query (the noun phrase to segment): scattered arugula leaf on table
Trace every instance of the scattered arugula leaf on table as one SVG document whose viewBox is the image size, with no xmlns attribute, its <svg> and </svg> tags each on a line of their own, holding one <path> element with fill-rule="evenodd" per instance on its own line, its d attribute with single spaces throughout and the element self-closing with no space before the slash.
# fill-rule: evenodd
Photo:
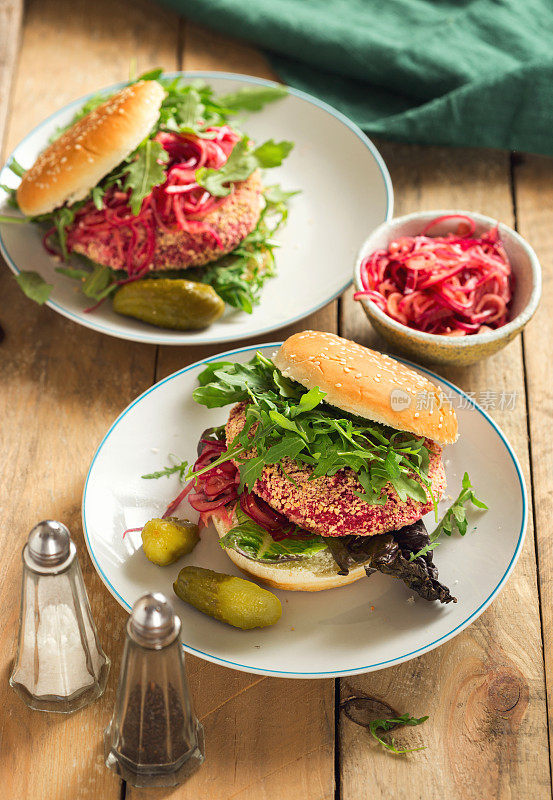
<svg viewBox="0 0 553 800">
<path fill-rule="evenodd" d="M 385 740 L 377 732 L 381 730 L 386 732 L 397 727 L 412 726 L 418 726 L 427 720 L 429 716 L 424 716 L 420 718 L 413 717 L 408 714 L 404 714 L 399 717 L 373 720 L 368 724 L 368 728 L 371 735 L 384 749 L 396 755 L 402 755 L 426 749 L 426 745 L 414 748 L 398 748 L 393 737 L 390 737 L 390 741 Z"/>
</svg>

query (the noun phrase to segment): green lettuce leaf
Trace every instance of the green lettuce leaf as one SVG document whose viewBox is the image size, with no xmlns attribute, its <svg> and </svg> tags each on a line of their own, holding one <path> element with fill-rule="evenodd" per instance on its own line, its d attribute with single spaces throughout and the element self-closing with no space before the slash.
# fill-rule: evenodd
<svg viewBox="0 0 553 800">
<path fill-rule="evenodd" d="M 278 542 L 273 539 L 271 535 L 253 521 L 238 507 L 235 511 L 239 524 L 230 530 L 220 541 L 220 545 L 224 548 L 233 549 L 253 560 L 265 563 L 275 563 L 301 560 L 312 556 L 326 548 L 326 543 L 322 537 L 315 535 L 305 538 L 299 538 L 293 534 Z M 302 530 L 296 527 L 295 532 Z"/>
</svg>

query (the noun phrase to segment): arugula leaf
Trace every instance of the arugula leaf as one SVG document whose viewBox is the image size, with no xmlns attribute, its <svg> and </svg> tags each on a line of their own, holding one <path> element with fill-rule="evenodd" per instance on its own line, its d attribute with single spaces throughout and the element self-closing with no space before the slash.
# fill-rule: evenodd
<svg viewBox="0 0 553 800">
<path fill-rule="evenodd" d="M 29 220 L 24 217 L 17 217 L 9 215 L 0 215 L 0 223 L 5 224 L 3 223 L 10 224 L 26 224 Z"/>
<path fill-rule="evenodd" d="M 154 187 L 164 182 L 166 177 L 162 164 L 168 161 L 169 155 L 159 142 L 147 138 L 135 151 L 127 168 L 124 189 L 131 192 L 129 203 L 133 214 L 137 215 L 140 211 L 144 198 L 149 195 Z"/>
<path fill-rule="evenodd" d="M 6 165 L 8 169 L 18 177 L 23 177 L 23 176 L 27 170 L 21 166 L 17 160 L 12 156 Z"/>
<path fill-rule="evenodd" d="M 34 271 L 22 271 L 14 277 L 16 281 L 27 297 L 42 306 L 48 299 L 54 286 L 47 283 L 39 274 Z"/>
<path fill-rule="evenodd" d="M 378 731 L 388 732 L 398 727 L 417 726 L 425 722 L 429 716 L 418 718 L 413 717 L 408 714 L 399 715 L 387 704 L 370 697 L 362 695 L 353 695 L 340 703 L 340 708 L 351 721 L 358 725 L 367 729 L 380 745 L 397 756 L 427 748 L 423 747 L 409 749 L 397 748 L 393 738 L 389 741 L 378 735 Z M 380 718 L 376 715 L 384 713 L 388 715 Z"/>
<path fill-rule="evenodd" d="M 75 216 L 75 211 L 74 207 L 70 207 L 62 206 L 61 208 L 57 209 L 53 212 L 53 220 L 58 236 L 62 256 L 64 260 L 68 260 L 67 239 L 67 229 L 73 221 Z"/>
<path fill-rule="evenodd" d="M 261 291 L 266 281 L 275 275 L 274 243 L 272 237 L 284 223 L 287 217 L 286 200 L 279 199 L 271 200 L 264 191 L 266 203 L 256 227 L 241 243 L 234 251 L 218 260 L 197 270 L 188 270 L 185 277 L 211 285 L 226 304 L 250 314 L 260 301 Z M 276 185 L 273 189 L 279 189 L 281 195 L 294 194 L 284 192 Z"/>
<path fill-rule="evenodd" d="M 204 108 L 201 102 L 200 94 L 195 89 L 191 88 L 189 92 L 183 96 L 182 102 L 178 105 L 178 115 L 181 128 L 193 129 L 202 113 Z"/>
<path fill-rule="evenodd" d="M 90 274 L 88 270 L 76 268 L 68 267 L 56 267 L 55 271 L 68 277 L 72 279 L 80 280 L 82 281 L 87 279 Z"/>
<path fill-rule="evenodd" d="M 142 479 L 158 479 L 162 477 L 168 477 L 177 473 L 182 482 L 188 468 L 188 462 L 184 461 L 179 462 L 155 472 L 147 474 L 141 476 Z"/>
<path fill-rule="evenodd" d="M 239 492 L 242 492 L 246 486 L 251 489 L 260 477 L 265 467 L 265 462 L 263 458 L 259 457 L 252 457 L 240 463 L 239 466 L 240 477 Z"/>
<path fill-rule="evenodd" d="M 304 441 L 299 435 L 296 439 L 292 436 L 287 436 L 280 441 L 268 448 L 264 456 L 264 464 L 274 464 L 279 462 L 285 457 L 294 459 L 301 451 L 305 445 Z"/>
<path fill-rule="evenodd" d="M 230 548 L 255 561 L 266 563 L 275 563 L 301 560 L 312 556 L 326 548 L 326 544 L 322 536 L 314 535 L 306 536 L 304 531 L 297 526 L 293 526 L 288 536 L 280 541 L 275 541 L 271 535 L 249 517 L 237 506 L 235 514 L 239 522 L 218 542 L 223 549 Z"/>
<path fill-rule="evenodd" d="M 483 510 L 487 510 L 488 506 L 476 497 L 467 472 L 465 472 L 462 481 L 462 489 L 458 496 L 446 512 L 434 531 L 430 536 L 430 542 L 422 548 L 416 553 L 412 553 L 409 560 L 413 561 L 417 558 L 433 551 L 439 544 L 438 540 L 444 532 L 448 536 L 452 535 L 454 527 L 456 527 L 460 535 L 464 536 L 467 530 L 468 522 L 466 514 L 465 504 L 469 502 L 478 508 Z"/>
<path fill-rule="evenodd" d="M 103 201 L 105 190 L 101 185 L 97 185 L 91 189 L 91 197 L 95 207 L 99 210 L 103 210 Z"/>
<path fill-rule="evenodd" d="M 227 160 L 220 169 L 202 167 L 195 171 L 196 181 L 214 196 L 226 196 L 231 193 L 231 188 L 225 184 L 236 181 L 242 181 L 250 176 L 257 166 L 257 162 L 250 151 L 247 137 L 244 137 L 236 143 Z"/>
<path fill-rule="evenodd" d="M 294 146 L 293 142 L 287 141 L 275 142 L 272 138 L 255 149 L 253 154 L 260 168 L 272 168 L 280 166 L 282 162 L 290 153 Z"/>
<path fill-rule="evenodd" d="M 288 191 L 284 191 L 280 185 L 276 184 L 271 186 L 265 187 L 264 192 L 264 196 L 267 201 L 272 204 L 286 203 L 290 198 L 300 193 L 300 190 Z"/>
<path fill-rule="evenodd" d="M 278 100 L 288 95 L 288 88 L 282 86 L 272 86 L 248 87 L 241 89 L 236 92 L 219 97 L 219 101 L 226 111 L 234 113 L 241 111 L 259 111 L 268 103 Z"/>
<path fill-rule="evenodd" d="M 323 401 L 327 394 L 318 387 L 314 387 L 301 396 L 298 407 L 299 413 L 313 410 L 316 407 Z"/>
<path fill-rule="evenodd" d="M 88 273 L 82 284 L 82 292 L 89 298 L 99 301 L 106 297 L 117 288 L 117 284 L 113 280 L 113 272 L 109 267 L 95 264 L 92 272 Z"/>
<path fill-rule="evenodd" d="M 419 718 L 415 718 L 406 713 L 398 717 L 383 719 L 376 719 L 371 721 L 368 726 L 369 731 L 371 735 L 383 748 L 396 755 L 402 755 L 426 749 L 426 746 L 414 748 L 398 748 L 393 737 L 388 741 L 382 738 L 377 732 L 381 730 L 385 732 L 400 726 L 417 726 L 426 721 L 430 717 L 426 716 Z"/>
<path fill-rule="evenodd" d="M 154 68 L 154 69 L 147 71 L 143 73 L 135 79 L 129 82 L 131 84 L 136 83 L 142 81 L 153 81 L 158 80 L 161 76 L 163 72 L 163 68 Z"/>
<path fill-rule="evenodd" d="M 267 168 L 279 166 L 293 148 L 293 143 L 285 141 L 277 143 L 271 139 L 253 150 L 249 149 L 249 140 L 244 136 L 234 147 L 225 163 L 218 169 L 202 167 L 196 171 L 196 181 L 214 196 L 227 196 L 231 190 L 229 183 L 246 180 L 257 168 Z"/>
</svg>

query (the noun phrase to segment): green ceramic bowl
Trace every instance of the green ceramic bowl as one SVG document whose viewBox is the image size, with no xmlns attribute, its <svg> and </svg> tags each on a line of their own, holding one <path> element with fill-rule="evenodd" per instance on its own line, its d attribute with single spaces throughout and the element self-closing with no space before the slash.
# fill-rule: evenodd
<svg viewBox="0 0 553 800">
<path fill-rule="evenodd" d="M 457 210 L 435 210 L 415 213 L 393 219 L 380 225 L 366 240 L 359 252 L 354 275 L 356 290 L 362 290 L 360 275 L 360 264 L 365 257 L 378 249 L 387 248 L 390 242 L 401 236 L 419 234 L 428 223 L 434 219 L 446 215 L 467 215 L 475 219 L 477 235 L 498 224 L 501 238 L 512 266 L 515 283 L 510 316 L 507 324 L 495 330 L 462 337 L 450 337 L 416 331 L 394 320 L 383 312 L 371 301 L 365 298 L 359 300 L 369 320 L 375 329 L 396 348 L 416 360 L 446 364 L 469 365 L 488 357 L 501 349 L 520 333 L 536 311 L 541 294 L 541 268 L 535 252 L 525 240 L 511 228 L 489 217 L 477 213 Z M 438 224 L 435 228 L 436 235 L 443 235 L 456 229 L 455 219 Z"/>
</svg>

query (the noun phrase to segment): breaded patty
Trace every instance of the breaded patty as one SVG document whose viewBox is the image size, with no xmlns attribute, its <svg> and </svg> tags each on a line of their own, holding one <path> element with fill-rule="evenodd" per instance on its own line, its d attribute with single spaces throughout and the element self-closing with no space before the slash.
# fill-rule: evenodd
<svg viewBox="0 0 553 800">
<path fill-rule="evenodd" d="M 353 493 L 363 491 L 354 471 L 344 468 L 332 476 L 324 476 L 309 481 L 312 470 L 307 467 L 298 467 L 291 458 L 284 458 L 281 463 L 284 469 L 297 486 L 286 477 L 278 464 L 267 466 L 253 488 L 255 493 L 290 520 L 306 529 L 324 536 L 373 535 L 395 530 L 418 520 L 433 507 L 429 494 L 427 504 L 409 498 L 402 502 L 390 483 L 384 488 L 389 500 L 383 505 L 370 505 Z M 430 454 L 429 474 L 434 495 L 439 500 L 445 489 L 445 476 L 441 455 L 441 447 L 427 438 L 425 442 Z M 245 421 L 245 402 L 232 407 L 226 427 L 226 437 L 229 444 L 242 429 Z"/>
<path fill-rule="evenodd" d="M 257 169 L 247 180 L 235 184 L 234 192 L 223 203 L 200 220 L 214 230 L 221 244 L 207 231 L 192 233 L 178 231 L 169 233 L 159 229 L 156 233 L 156 244 L 150 268 L 153 271 L 180 269 L 207 264 L 234 250 L 240 243 L 256 226 L 259 220 L 262 204 L 262 186 L 260 173 Z M 126 269 L 126 260 L 109 236 L 89 243 L 75 243 L 74 251 L 83 254 L 95 262 L 116 269 Z M 140 236 L 137 243 L 141 244 Z"/>
</svg>

